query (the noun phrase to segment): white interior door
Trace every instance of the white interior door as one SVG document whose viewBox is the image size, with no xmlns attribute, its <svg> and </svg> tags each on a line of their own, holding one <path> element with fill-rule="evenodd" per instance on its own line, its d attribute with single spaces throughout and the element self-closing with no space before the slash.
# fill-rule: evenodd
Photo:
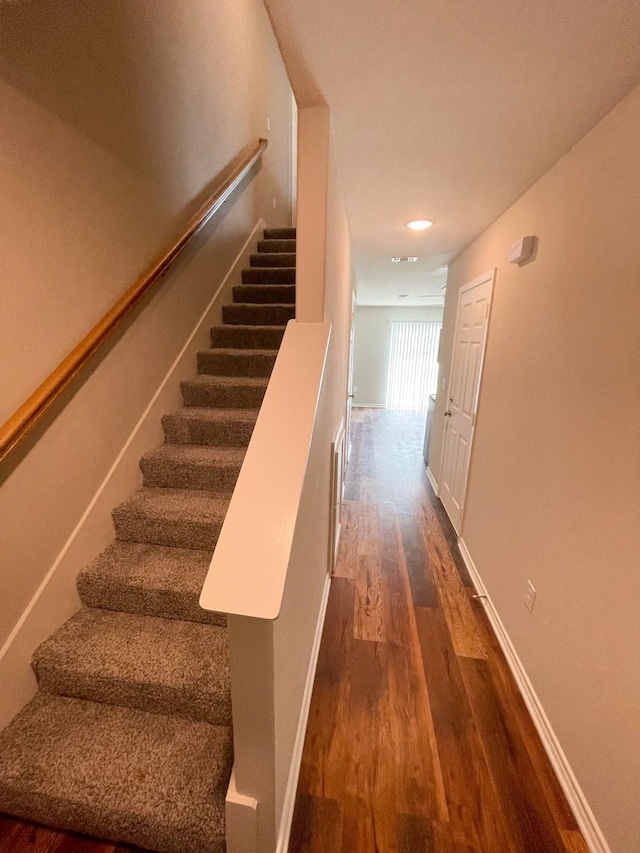
<svg viewBox="0 0 640 853">
<path fill-rule="evenodd" d="M 483 361 L 486 343 L 495 274 L 494 269 L 461 288 L 459 292 L 452 365 L 449 383 L 440 485 L 440 497 L 456 531 L 460 534 L 466 491 L 470 456 L 477 409 Z"/>
</svg>

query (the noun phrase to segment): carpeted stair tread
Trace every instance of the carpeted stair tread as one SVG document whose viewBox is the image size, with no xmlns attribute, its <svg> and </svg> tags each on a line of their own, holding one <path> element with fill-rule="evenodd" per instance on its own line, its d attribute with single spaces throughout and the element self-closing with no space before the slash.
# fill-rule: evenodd
<svg viewBox="0 0 640 853">
<path fill-rule="evenodd" d="M 223 306 L 223 318 L 225 323 L 248 325 L 254 324 L 261 325 L 286 325 L 287 322 L 295 317 L 295 305 L 289 304 L 259 304 L 251 303 L 235 304 L 231 303 Z"/>
<path fill-rule="evenodd" d="M 258 409 L 215 409 L 204 407 L 185 407 L 163 417 L 162 422 L 167 444 L 194 444 L 214 446 L 245 447 L 248 445 L 258 414 Z"/>
<path fill-rule="evenodd" d="M 0 810 L 23 819 L 138 846 L 161 853 L 225 853 L 224 820 L 225 796 L 233 760 L 231 728 L 174 716 L 39 693 L 0 735 Z"/>
<path fill-rule="evenodd" d="M 190 379 L 181 381 L 181 387 L 184 404 L 188 406 L 202 406 L 230 408 L 260 408 L 268 383 L 268 377 L 233 376 L 201 374 Z"/>
<path fill-rule="evenodd" d="M 274 304 L 272 303 L 289 304 L 295 304 L 296 294 L 296 285 L 256 284 L 254 285 L 237 285 L 233 287 L 233 300 L 235 303 Z"/>
<path fill-rule="evenodd" d="M 277 349 L 247 349 L 216 347 L 197 352 L 198 373 L 218 376 L 269 377 L 273 369 L 277 355 Z"/>
<path fill-rule="evenodd" d="M 226 624 L 225 614 L 203 610 L 199 605 L 199 597 L 210 565 L 212 551 L 176 548 L 133 542 L 115 542 L 80 572 L 77 583 L 80 598 L 85 606 L 159 617 L 222 625 Z M 165 446 L 167 450 L 183 450 L 189 448 Z M 209 448 L 220 453 L 233 448 Z M 197 452 L 209 449 L 194 447 Z"/>
<path fill-rule="evenodd" d="M 257 249 L 259 253 L 270 253 L 279 252 L 296 253 L 296 239 L 278 239 L 272 238 L 258 241 Z"/>
<path fill-rule="evenodd" d="M 40 692 L 0 735 L 0 810 L 33 821 L 163 853 L 225 853 L 225 797 L 233 761 L 230 682 L 226 615 L 202 610 L 199 598 L 287 324 L 295 317 L 296 228 L 266 229 L 238 283 L 234 283 L 232 303 L 222 306 L 222 323 L 211 328 L 211 348 L 197 353 L 198 375 L 180 383 L 185 406 L 162 417 L 165 443 L 140 459 L 144 487 L 112 511 L 116 540 L 79 574 L 77 586 L 83 608 L 38 648 L 32 657 Z"/>
<path fill-rule="evenodd" d="M 286 227 L 284 228 L 266 228 L 263 233 L 264 239 L 289 239 L 296 240 L 296 227 Z"/>
<path fill-rule="evenodd" d="M 295 267 L 296 263 L 296 257 L 295 253 L 277 252 L 273 253 L 259 252 L 250 255 L 250 267 L 265 267 L 269 268 L 280 267 Z"/>
<path fill-rule="evenodd" d="M 211 346 L 232 349 L 258 349 L 274 351 L 280 346 L 286 327 L 282 325 L 270 326 L 239 325 L 219 325 L 211 328 Z"/>
<path fill-rule="evenodd" d="M 265 267 L 251 267 L 242 269 L 242 283 L 247 284 L 269 283 L 274 284 L 295 284 L 296 278 L 296 271 L 295 267 L 275 267 L 271 268 Z"/>
<path fill-rule="evenodd" d="M 132 541 L 205 550 L 209 548 L 213 551 L 222 526 L 230 498 L 230 494 L 221 495 L 213 492 L 198 490 L 143 488 L 113 510 L 112 514 L 117 539 L 121 541 Z"/>
<path fill-rule="evenodd" d="M 222 447 L 187 444 L 165 444 L 143 456 L 140 463 L 145 487 L 210 490 L 231 493 L 237 480 L 246 451 L 246 447 Z"/>
<path fill-rule="evenodd" d="M 160 713 L 176 714 L 220 725 L 231 725 L 231 701 L 226 628 L 219 626 L 97 609 L 84 608 L 69 620 L 35 651 L 32 662 L 41 691 Z"/>
</svg>

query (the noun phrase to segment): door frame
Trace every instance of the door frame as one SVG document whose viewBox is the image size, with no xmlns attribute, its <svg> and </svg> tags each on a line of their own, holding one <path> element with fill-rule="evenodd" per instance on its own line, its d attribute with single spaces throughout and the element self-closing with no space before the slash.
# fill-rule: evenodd
<svg viewBox="0 0 640 853">
<path fill-rule="evenodd" d="M 354 393 L 353 388 L 354 342 L 355 344 L 355 328 L 356 294 L 352 289 L 349 342 L 347 385 L 347 393 L 345 423 L 345 447 L 344 462 L 345 472 L 351 455 L 352 443 L 352 413 Z"/>
<path fill-rule="evenodd" d="M 339 543 L 342 530 L 342 507 L 344 491 L 344 484 L 345 466 L 344 462 L 346 453 L 345 442 L 346 437 L 344 419 L 341 419 L 333 439 L 331 447 L 331 507 L 329 553 L 329 573 L 332 575 L 337 563 Z"/>
<path fill-rule="evenodd" d="M 296 227 L 297 213 L 298 179 L 298 108 L 295 96 L 291 91 L 291 172 L 290 176 L 291 184 L 291 216 L 292 226 Z"/>
<path fill-rule="evenodd" d="M 445 411 L 448 406 L 450 391 L 454 370 L 455 347 L 461 300 L 463 294 L 482 284 L 491 282 L 489 305 L 486 328 L 480 360 L 479 376 L 474 408 L 473 423 L 469 443 L 469 455 L 464 486 L 464 498 L 460 517 L 459 530 L 455 532 L 461 539 L 467 504 L 466 499 L 467 495 L 475 441 L 475 435 L 481 398 L 486 352 L 489 336 L 493 308 L 497 267 L 493 267 L 481 275 L 461 286 L 457 292 L 456 314 L 454 324 L 454 334 L 451 351 L 452 355 L 448 371 L 447 385 L 445 395 Z M 445 458 L 446 438 L 446 428 L 443 435 L 439 475 L 439 487 L 442 483 Z"/>
</svg>

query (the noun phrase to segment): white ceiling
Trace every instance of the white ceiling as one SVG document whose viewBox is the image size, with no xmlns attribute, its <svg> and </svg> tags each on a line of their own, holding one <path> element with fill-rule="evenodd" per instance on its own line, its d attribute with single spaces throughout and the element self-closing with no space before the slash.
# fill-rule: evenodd
<svg viewBox="0 0 640 853">
<path fill-rule="evenodd" d="M 265 0 L 300 108 L 326 102 L 331 110 L 338 167 L 346 203 L 357 275 L 359 304 L 433 304 L 433 296 L 441 297 L 447 263 L 488 226 L 640 81 L 640 0 L 356 0 Z M 418 216 L 435 220 L 434 228 L 415 235 L 403 223 Z M 391 256 L 418 255 L 416 264 L 390 264 Z"/>
</svg>

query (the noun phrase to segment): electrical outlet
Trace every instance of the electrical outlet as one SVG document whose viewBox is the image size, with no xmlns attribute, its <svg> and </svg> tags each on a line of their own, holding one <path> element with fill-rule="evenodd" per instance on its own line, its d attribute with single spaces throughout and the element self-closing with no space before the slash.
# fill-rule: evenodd
<svg viewBox="0 0 640 853">
<path fill-rule="evenodd" d="M 531 581 L 528 579 L 524 602 L 526 607 L 529 612 L 533 612 L 536 598 L 536 590 Z"/>
</svg>

